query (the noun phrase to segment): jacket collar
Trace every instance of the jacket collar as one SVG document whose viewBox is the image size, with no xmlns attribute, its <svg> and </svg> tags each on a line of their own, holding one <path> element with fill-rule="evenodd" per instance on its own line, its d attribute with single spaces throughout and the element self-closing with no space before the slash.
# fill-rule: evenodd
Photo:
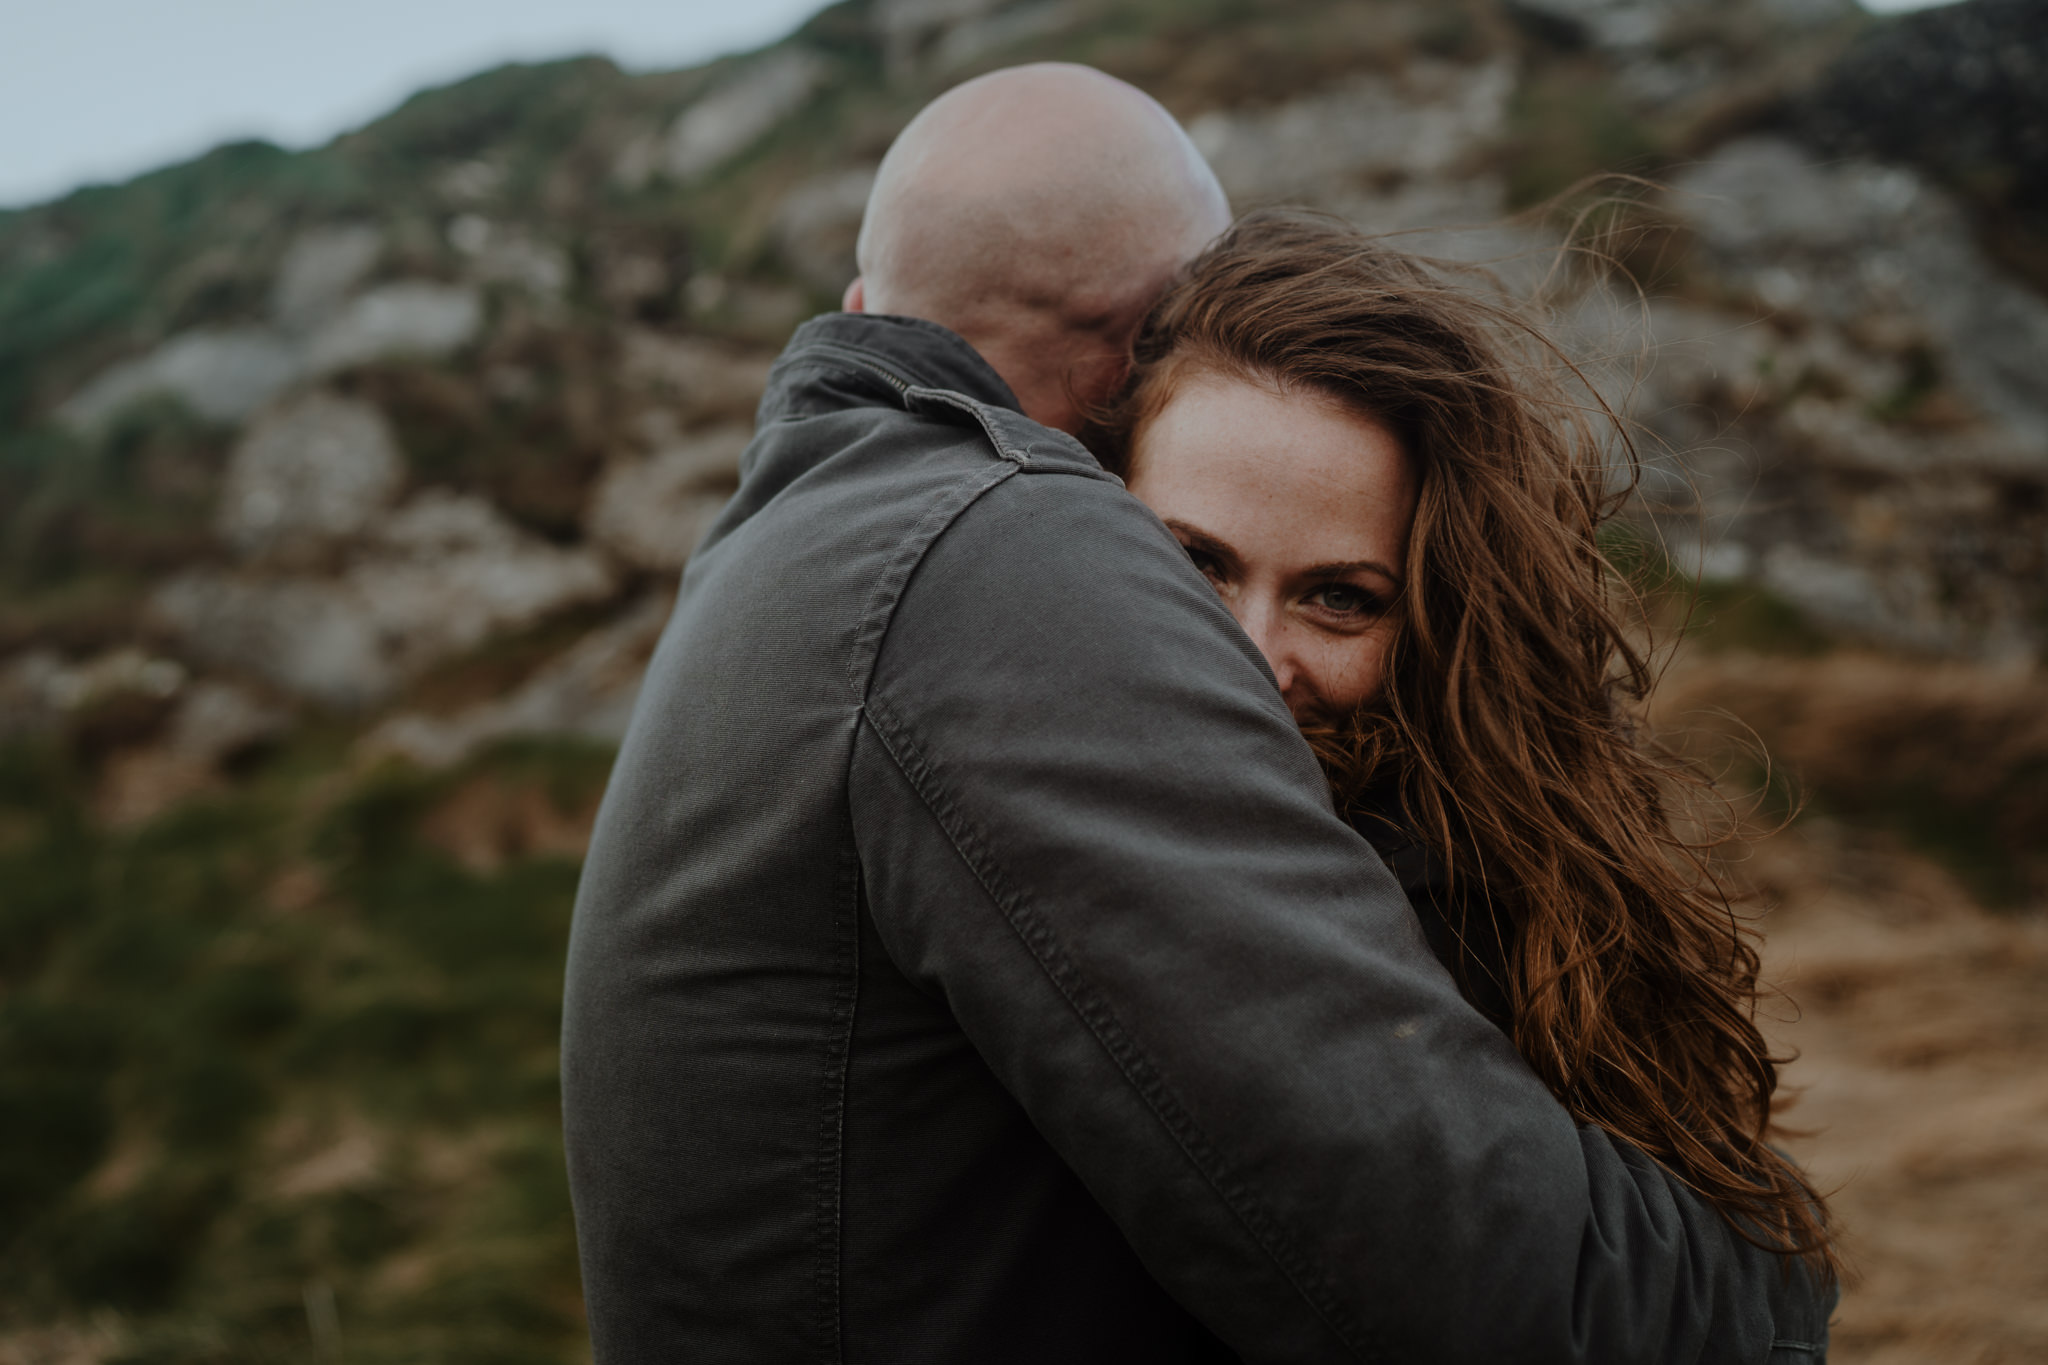
<svg viewBox="0 0 2048 1365">
<path fill-rule="evenodd" d="M 770 375 L 763 410 L 765 417 L 783 392 L 802 385 L 801 372 L 822 363 L 879 379 L 893 388 L 896 402 L 905 388 L 947 389 L 987 405 L 1021 413 L 1021 405 L 1007 384 L 965 340 L 947 328 L 925 320 L 889 315 L 833 313 L 815 317 L 798 328 Z"/>
</svg>

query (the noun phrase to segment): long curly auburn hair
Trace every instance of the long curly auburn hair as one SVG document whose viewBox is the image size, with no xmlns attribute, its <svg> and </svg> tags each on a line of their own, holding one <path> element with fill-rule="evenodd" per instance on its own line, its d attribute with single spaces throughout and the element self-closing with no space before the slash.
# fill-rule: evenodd
<svg viewBox="0 0 2048 1365">
<path fill-rule="evenodd" d="M 1573 1116 L 1638 1145 L 1719 1209 L 1748 1240 L 1806 1261 L 1826 1279 L 1838 1272 L 1822 1199 L 1769 1143 L 1778 1066 L 1753 1020 L 1760 993 L 1754 930 L 1736 914 L 1697 818 L 1717 797 L 1708 781 L 1645 737 L 1634 719 L 1653 672 L 1625 625 L 1623 581 L 1603 556 L 1595 534 L 1632 488 L 1638 462 L 1625 427 L 1523 314 L 1332 218 L 1270 210 L 1241 219 L 1158 303 L 1138 333 L 1131 379 L 1104 422 L 1112 467 L 1190 373 L 1318 391 L 1389 427 L 1414 463 L 1420 493 L 1405 564 L 1407 583 L 1380 693 L 1349 724 L 1309 732 L 1339 797 L 1356 812 L 1365 791 L 1391 792 L 1394 815 L 1445 867 L 1462 983 L 1491 974 L 1505 991 L 1513 1043 Z"/>
</svg>

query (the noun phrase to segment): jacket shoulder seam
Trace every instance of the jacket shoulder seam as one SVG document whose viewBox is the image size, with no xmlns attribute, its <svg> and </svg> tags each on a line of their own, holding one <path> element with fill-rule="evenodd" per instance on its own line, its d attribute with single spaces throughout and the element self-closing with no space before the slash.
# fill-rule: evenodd
<svg viewBox="0 0 2048 1365">
<path fill-rule="evenodd" d="M 854 703 L 859 704 L 867 690 L 866 684 L 888 624 L 912 574 L 938 536 L 985 493 L 1017 472 L 1018 465 L 1000 460 L 991 466 L 954 479 L 911 528 L 876 577 L 857 620 L 847 667 L 847 681 Z"/>
</svg>

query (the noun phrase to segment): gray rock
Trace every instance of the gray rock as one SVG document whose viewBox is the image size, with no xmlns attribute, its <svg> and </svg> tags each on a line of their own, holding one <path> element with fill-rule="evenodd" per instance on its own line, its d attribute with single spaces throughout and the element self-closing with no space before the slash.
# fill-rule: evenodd
<svg viewBox="0 0 2048 1365">
<path fill-rule="evenodd" d="M 478 552 L 509 553 L 535 542 L 482 497 L 429 486 L 376 525 L 373 542 L 376 547 L 416 558 Z"/>
<path fill-rule="evenodd" d="M 1254 112 L 1211 111 L 1190 122 L 1188 131 L 1237 205 L 1281 201 L 1324 203 L 1378 177 L 1438 177 L 1498 137 L 1515 80 L 1512 65 L 1501 60 L 1477 68 L 1419 61 L 1397 79 L 1374 75 L 1361 76 L 1270 110 Z"/>
<path fill-rule="evenodd" d="M 384 246 L 383 233 L 374 226 L 358 224 L 311 229 L 295 239 L 282 260 L 272 290 L 272 313 L 280 325 L 291 331 L 305 331 L 331 317 L 375 266 Z"/>
<path fill-rule="evenodd" d="M 698 337 L 664 333 L 646 329 L 630 329 L 622 337 L 622 375 L 630 387 L 651 396 L 686 419 L 750 419 L 759 402 L 773 358 L 770 354 L 740 350 L 730 345 Z"/>
<path fill-rule="evenodd" d="M 0 741 L 45 734 L 54 728 L 57 714 L 48 697 L 48 680 L 65 667 L 62 657 L 53 650 L 38 648 L 0 662 Z"/>
<path fill-rule="evenodd" d="M 1838 250 L 1864 244 L 1898 221 L 1920 195 L 1919 181 L 1909 172 L 1860 163 L 1852 167 L 1820 167 L 1796 144 L 1777 138 L 1745 138 L 1723 146 L 1701 164 L 1675 176 L 1668 202 L 1708 245 L 1726 254 L 1778 251 L 1805 252 Z"/>
<path fill-rule="evenodd" d="M 486 159 L 473 159 L 452 165 L 438 177 L 437 187 L 444 196 L 457 203 L 474 204 L 494 198 L 504 187 L 505 169 L 502 163 Z"/>
<path fill-rule="evenodd" d="M 248 689 L 217 679 L 202 679 L 187 688 L 166 730 L 165 749 L 185 760 L 212 769 L 284 734 L 290 727 L 292 717 L 286 709 L 267 703 Z"/>
<path fill-rule="evenodd" d="M 1935 5 L 1867 27 L 1811 88 L 1791 102 L 1789 125 L 1827 157 L 1856 156 L 1911 165 L 1987 208 L 2040 232 L 2048 221 L 2048 27 L 2039 0 L 1974 0 L 1966 4 Z"/>
<path fill-rule="evenodd" d="M 589 551 L 557 548 L 517 529 L 480 498 L 427 489 L 383 520 L 373 541 L 336 577 L 195 570 L 174 578 L 152 595 L 151 613 L 195 658 L 258 675 L 291 694 L 346 709 L 375 704 L 427 667 L 477 646 L 495 633 L 525 626 L 570 605 L 604 599 L 616 584 L 603 559 Z"/>
<path fill-rule="evenodd" d="M 158 733 L 144 743 L 127 745 L 107 757 L 93 802 L 97 815 L 116 828 L 147 822 L 176 804 L 215 787 L 224 765 L 283 734 L 292 722 L 289 712 L 266 703 L 242 687 L 216 680 L 201 680 L 185 690 Z"/>
<path fill-rule="evenodd" d="M 381 724 L 361 741 L 358 751 L 370 760 L 393 754 L 430 769 L 452 766 L 488 744 L 516 737 L 567 735 L 614 743 L 623 738 L 645 669 L 674 599 L 659 592 L 638 600 L 615 620 L 594 631 L 505 696 L 479 704 L 449 717 L 405 712 Z"/>
<path fill-rule="evenodd" d="M 610 469 L 595 488 L 586 522 L 591 538 L 638 567 L 664 572 L 680 570 L 738 484 L 738 459 L 752 433 L 749 427 L 729 424 L 659 450 L 651 457 L 619 464 Z"/>
<path fill-rule="evenodd" d="M 474 288 L 419 281 L 401 281 L 373 288 L 346 302 L 305 336 L 271 327 L 202 328 L 178 334 L 140 357 L 117 363 L 95 377 L 57 408 L 57 420 L 83 433 L 97 430 L 120 409 L 147 396 L 168 393 L 208 420 L 238 423 L 303 379 L 389 356 L 439 357 L 460 348 L 476 336 L 483 319 L 482 299 Z M 323 306 L 307 301 L 319 293 L 309 286 L 291 316 L 310 327 Z"/>
<path fill-rule="evenodd" d="M 2048 473 L 2009 426 L 1996 420 L 1931 425 L 1881 420 L 1878 415 L 1910 374 L 1902 355 L 1923 332 L 1859 328 L 1822 317 L 1654 301 L 1598 292 L 1581 300 L 1562 336 L 1610 404 L 1633 420 L 1645 465 L 1636 503 L 1676 567 L 1697 578 L 1758 581 L 1833 633 L 1915 650 L 2002 657 L 2040 650 L 2044 529 L 2010 502 L 2006 489 L 2048 482 Z M 1772 255 L 1722 257 L 1735 279 Z M 1795 255 L 1783 269 L 1812 269 Z"/>
<path fill-rule="evenodd" d="M 441 659 L 471 649 L 499 631 L 523 627 L 565 607 L 609 597 L 616 581 L 601 557 L 587 550 L 559 548 L 515 527 L 482 498 L 428 488 L 388 518 L 374 550 L 349 567 L 343 580 L 368 606 L 387 644 L 386 652 L 399 674 L 409 676 Z"/>
<path fill-rule="evenodd" d="M 1825 556 L 1805 546 L 1790 542 L 1772 546 L 1763 556 L 1761 579 L 1783 597 L 1828 625 L 1909 648 L 1939 652 L 1955 650 L 1961 643 L 1960 623 L 1944 608 L 1932 577 L 1916 564 L 1893 564 L 1881 577 L 1861 565 Z"/>
<path fill-rule="evenodd" d="M 247 555 L 299 545 L 312 546 L 358 537 L 390 506 L 403 484 L 406 469 L 383 415 L 367 403 L 317 392 L 298 398 L 250 430 L 231 453 L 216 524 L 222 538 Z"/>
<path fill-rule="evenodd" d="M 393 691 L 399 679 L 386 654 L 372 610 L 342 583 L 322 579 L 237 576 L 196 569 L 173 578 L 154 593 L 149 607 L 155 620 L 177 636 L 187 651 L 211 664 L 251 672 L 291 694 L 341 708 L 364 707 Z"/>
<path fill-rule="evenodd" d="M 854 251 L 868 198 L 874 183 L 876 166 L 868 165 L 824 173 L 804 182 L 787 194 L 775 213 L 774 233 L 783 255 L 798 277 L 822 292 L 841 293 L 858 271 Z"/>
<path fill-rule="evenodd" d="M 158 394 L 174 396 L 207 420 L 236 422 L 264 405 L 299 378 L 305 366 L 296 348 L 282 335 L 260 326 L 217 329 L 200 329 L 176 335 L 141 357 L 118 363 L 101 373 L 58 407 L 57 419 L 76 430 L 90 433 L 132 402 Z"/>
<path fill-rule="evenodd" d="M 1903 254 L 1908 290 L 1931 329 L 1946 343 L 1945 366 L 1956 382 L 1984 408 L 2024 438 L 2048 468 L 2048 301 L 1988 265 L 1958 216 L 1950 228 L 1919 231 L 1908 240 Z"/>
<path fill-rule="evenodd" d="M 886 72 L 898 80 L 914 71 L 924 56 L 950 35 L 996 18 L 1004 10 L 1014 8 L 1012 0 L 876 0 L 870 10 L 871 23 L 882 47 Z"/>
<path fill-rule="evenodd" d="M 572 273 L 568 255 L 561 247 L 544 241 L 515 226 L 492 222 L 475 213 L 460 215 L 449 225 L 449 242 L 471 259 L 473 276 L 484 283 L 509 284 L 545 301 L 558 300 L 567 288 Z"/>
<path fill-rule="evenodd" d="M 54 650 L 34 649 L 0 663 L 0 739 L 48 733 L 62 724 L 65 718 L 116 696 L 130 694 L 161 702 L 176 698 L 187 685 L 188 672 L 180 663 L 127 645 L 78 663 L 68 662 Z"/>
<path fill-rule="evenodd" d="M 691 275 L 681 293 L 691 323 L 730 335 L 742 335 L 758 342 L 774 344 L 785 340 L 792 329 L 816 311 L 810 292 L 802 287 L 776 285 L 708 272 Z"/>
<path fill-rule="evenodd" d="M 686 182 L 700 178 L 750 146 L 811 99 L 826 74 L 822 59 L 799 48 L 784 48 L 751 65 L 724 84 L 697 100 L 676 120 L 667 137 L 661 164 L 669 175 Z"/>
<path fill-rule="evenodd" d="M 1853 160 L 1823 166 L 1794 144 L 1771 137 L 1732 142 L 1675 181 L 1668 205 L 1688 223 L 1724 270 L 1806 313 L 1843 325 L 1903 310 L 1937 343 L 1942 369 L 1964 393 L 2048 457 L 2048 386 L 2040 379 L 2048 360 L 2048 303 L 1984 259 L 1954 201 L 1906 169 Z"/>
<path fill-rule="evenodd" d="M 420 281 L 400 281 L 374 288 L 353 299 L 342 312 L 312 335 L 306 346 L 306 369 L 313 374 L 326 373 L 367 361 L 396 356 L 431 358 L 447 355 L 467 344 L 477 334 L 483 319 L 482 301 L 475 288 Z"/>
<path fill-rule="evenodd" d="M 968 65 L 1002 49 L 1060 32 L 1089 17 L 1089 7 L 1074 0 L 1034 0 L 989 14 L 956 22 L 932 45 L 930 61 L 934 69 L 947 70 Z"/>
</svg>

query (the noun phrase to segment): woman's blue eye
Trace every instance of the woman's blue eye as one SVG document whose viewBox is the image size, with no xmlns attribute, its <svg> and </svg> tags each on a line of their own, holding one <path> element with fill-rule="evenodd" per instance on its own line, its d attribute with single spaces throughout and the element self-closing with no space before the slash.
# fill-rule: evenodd
<svg viewBox="0 0 2048 1365">
<path fill-rule="evenodd" d="M 1377 596 L 1363 589 L 1347 584 L 1330 584 L 1316 590 L 1310 600 L 1330 611 L 1345 615 L 1373 613 L 1380 609 L 1381 603 Z"/>
</svg>

